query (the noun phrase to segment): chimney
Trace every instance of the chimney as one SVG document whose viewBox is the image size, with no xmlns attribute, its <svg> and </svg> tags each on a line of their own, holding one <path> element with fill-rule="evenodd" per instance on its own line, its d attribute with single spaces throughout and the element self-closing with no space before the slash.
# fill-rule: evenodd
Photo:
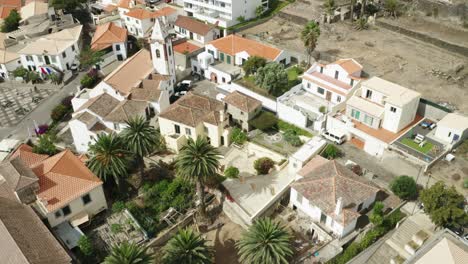
<svg viewBox="0 0 468 264">
<path fill-rule="evenodd" d="M 336 203 L 335 214 L 336 215 L 340 215 L 342 211 L 343 206 L 342 197 L 339 197 Z"/>
</svg>

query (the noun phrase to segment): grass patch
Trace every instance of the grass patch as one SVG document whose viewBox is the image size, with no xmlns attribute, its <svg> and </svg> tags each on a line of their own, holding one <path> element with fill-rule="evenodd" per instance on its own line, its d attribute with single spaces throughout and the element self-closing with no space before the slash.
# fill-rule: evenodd
<svg viewBox="0 0 468 264">
<path fill-rule="evenodd" d="M 249 24 L 254 23 L 261 19 L 264 19 L 269 18 L 276 14 L 290 3 L 289 1 L 285 1 L 273 0 L 274 1 L 270 1 L 270 8 L 261 16 L 255 18 L 235 25 L 228 28 L 227 27 L 228 31 L 235 31 Z"/>
<path fill-rule="evenodd" d="M 401 143 L 409 147 L 422 153 L 426 154 L 433 148 L 433 144 L 427 141 L 423 147 L 420 147 L 418 143 L 414 142 L 412 139 L 408 138 L 405 138 L 401 140 Z"/>
<path fill-rule="evenodd" d="M 279 130 L 284 131 L 282 132 L 289 130 L 293 130 L 296 134 L 300 136 L 313 137 L 313 135 L 309 132 L 294 125 L 281 120 L 278 120 L 278 121 L 277 125 Z"/>
</svg>

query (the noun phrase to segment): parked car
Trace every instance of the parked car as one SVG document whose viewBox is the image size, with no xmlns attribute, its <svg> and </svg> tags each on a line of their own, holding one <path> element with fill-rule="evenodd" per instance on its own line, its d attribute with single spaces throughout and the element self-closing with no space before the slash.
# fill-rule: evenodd
<svg viewBox="0 0 468 264">
<path fill-rule="evenodd" d="M 193 83 L 191 80 L 184 80 L 180 82 L 181 84 L 186 85 L 187 85 L 187 87 L 191 88 Z"/>
<path fill-rule="evenodd" d="M 340 145 L 346 141 L 346 136 L 344 132 L 337 130 L 332 129 L 322 133 L 322 137 L 323 137 L 335 143 Z"/>
</svg>

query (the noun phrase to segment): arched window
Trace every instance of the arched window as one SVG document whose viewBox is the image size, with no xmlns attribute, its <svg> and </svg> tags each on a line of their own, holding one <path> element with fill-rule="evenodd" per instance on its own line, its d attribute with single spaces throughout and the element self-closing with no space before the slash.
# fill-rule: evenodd
<svg viewBox="0 0 468 264">
<path fill-rule="evenodd" d="M 160 58 L 160 50 L 156 49 L 156 57 L 159 58 Z"/>
</svg>

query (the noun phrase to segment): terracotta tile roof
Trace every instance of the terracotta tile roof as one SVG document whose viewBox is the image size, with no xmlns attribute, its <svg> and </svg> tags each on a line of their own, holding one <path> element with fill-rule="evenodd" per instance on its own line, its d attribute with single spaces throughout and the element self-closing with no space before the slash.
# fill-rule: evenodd
<svg viewBox="0 0 468 264">
<path fill-rule="evenodd" d="M 303 79 L 305 79 L 308 81 L 313 83 L 322 88 L 324 88 L 328 90 L 341 95 L 346 96 L 346 95 L 347 94 L 342 91 L 332 87 L 331 86 L 326 84 L 323 82 L 318 81 L 315 79 L 314 79 L 307 75 L 309 74 L 304 74 L 303 77 Z"/>
<path fill-rule="evenodd" d="M 16 191 L 32 185 L 38 181 L 37 177 L 30 169 L 21 159 L 20 157 L 16 157 L 0 164 L 0 175 L 6 179 L 12 190 Z"/>
<path fill-rule="evenodd" d="M 362 70 L 363 68 L 362 66 L 353 59 L 340 59 L 333 63 L 339 65 L 350 75 Z"/>
<path fill-rule="evenodd" d="M 27 264 L 58 264 L 71 263 L 71 259 L 66 252 L 37 215 L 30 206 L 24 205 L 14 200 L 3 197 L 0 197 L 0 258 L 2 263 Z"/>
<path fill-rule="evenodd" d="M 67 149 L 59 153 L 44 160 L 31 168 L 39 179 L 39 183 L 40 189 L 37 195 L 40 199 L 48 202 L 46 207 L 49 212 L 52 212 L 63 207 L 73 200 L 92 190 L 97 186 L 102 185 L 102 181 L 93 174 L 80 159 Z"/>
<path fill-rule="evenodd" d="M 33 167 L 40 163 L 49 157 L 48 155 L 37 154 L 32 152 L 32 147 L 28 145 L 24 144 L 21 144 L 13 153 L 10 157 L 10 159 L 14 159 L 18 157 L 29 167 Z"/>
<path fill-rule="evenodd" d="M 158 10 L 155 11 L 161 16 L 167 16 L 175 13 L 178 11 L 175 9 L 167 6 L 162 8 Z"/>
<path fill-rule="evenodd" d="M 122 8 L 129 9 L 139 4 L 143 5 L 145 4 L 145 0 L 120 0 L 117 5 L 118 7 Z"/>
<path fill-rule="evenodd" d="M 106 5 L 103 9 L 104 11 L 110 13 L 117 9 L 118 7 L 116 5 L 110 4 L 108 5 Z"/>
<path fill-rule="evenodd" d="M 22 1 L 20 0 L 0 0 L 0 19 L 3 19 L 7 17 L 13 9 L 16 9 L 18 11 L 20 10 L 22 5 Z"/>
<path fill-rule="evenodd" d="M 345 225 L 353 221 L 359 214 L 349 209 L 358 205 L 377 193 L 380 189 L 370 182 L 358 176 L 342 165 L 333 160 L 325 162 L 320 158 L 316 157 L 310 161 L 314 165 L 307 165 L 304 167 L 311 166 L 315 167 L 301 172 L 303 177 L 291 185 L 295 190 L 309 200 L 311 204 L 320 208 L 322 212 L 326 213 L 337 221 Z M 343 204 L 343 209 L 341 215 L 335 215 L 334 213 L 337 201 L 341 197 Z"/>
<path fill-rule="evenodd" d="M 132 88 L 137 87 L 143 79 L 147 78 L 148 75 L 153 72 L 153 66 L 150 53 L 147 49 L 142 49 L 123 63 L 116 69 L 105 78 L 104 81 L 125 96 L 129 94 Z"/>
<path fill-rule="evenodd" d="M 118 26 L 111 22 L 105 24 L 97 26 L 96 30 L 91 42 L 91 48 L 95 50 L 102 50 L 111 46 L 112 44 L 126 42 L 127 40 L 127 30 Z"/>
<path fill-rule="evenodd" d="M 243 51 L 247 52 L 251 56 L 257 56 L 265 58 L 271 60 L 275 60 L 281 52 L 281 50 L 250 39 L 243 38 L 239 36 L 231 34 L 223 38 L 214 40 L 209 43 L 214 46 L 219 50 L 232 56 L 238 53 Z"/>
<path fill-rule="evenodd" d="M 328 162 L 330 161 L 320 156 L 316 156 L 302 167 L 297 174 L 303 177 L 304 177 L 308 175 L 317 168 L 323 165 Z"/>
<path fill-rule="evenodd" d="M 109 113 L 121 102 L 110 95 L 106 93 L 104 93 L 98 96 L 97 96 L 90 99 L 75 112 L 79 112 L 86 109 L 101 117 L 103 117 L 109 114 Z"/>
<path fill-rule="evenodd" d="M 205 23 L 195 19 L 186 16 L 182 16 L 180 14 L 175 22 L 175 26 L 177 26 L 181 28 L 183 28 L 191 32 L 204 36 L 210 32 L 216 26 L 209 24 Z"/>
<path fill-rule="evenodd" d="M 140 116 L 145 117 L 145 111 L 149 103 L 146 102 L 129 100 L 125 100 L 120 102 L 118 106 L 114 109 L 106 116 L 105 115 L 104 120 L 114 122 L 120 123 L 124 123 L 133 117 Z"/>
<path fill-rule="evenodd" d="M 251 113 L 249 112 L 253 111 L 262 106 L 262 105 L 261 101 L 237 91 L 231 93 L 224 98 L 224 102 L 233 106 L 239 109 L 244 112 Z"/>
<path fill-rule="evenodd" d="M 145 9 L 141 8 L 136 8 L 131 10 L 124 15 L 135 18 L 141 20 L 149 19 L 158 17 L 167 16 L 176 12 L 176 10 L 172 8 L 168 7 L 164 7 L 164 8 L 154 11 L 149 11 Z"/>
<path fill-rule="evenodd" d="M 200 47 L 190 42 L 186 41 L 177 44 L 173 46 L 173 50 L 176 52 L 183 54 L 189 53 L 187 54 L 189 54 L 201 49 L 203 48 L 201 47 Z"/>
<path fill-rule="evenodd" d="M 220 118 L 219 111 L 223 109 L 223 104 L 220 102 L 214 99 L 189 92 L 188 94 L 187 94 L 171 105 L 164 111 L 158 117 L 167 119 L 193 127 L 197 125 L 202 122 L 206 122 L 208 123 L 218 125 Z"/>
</svg>

